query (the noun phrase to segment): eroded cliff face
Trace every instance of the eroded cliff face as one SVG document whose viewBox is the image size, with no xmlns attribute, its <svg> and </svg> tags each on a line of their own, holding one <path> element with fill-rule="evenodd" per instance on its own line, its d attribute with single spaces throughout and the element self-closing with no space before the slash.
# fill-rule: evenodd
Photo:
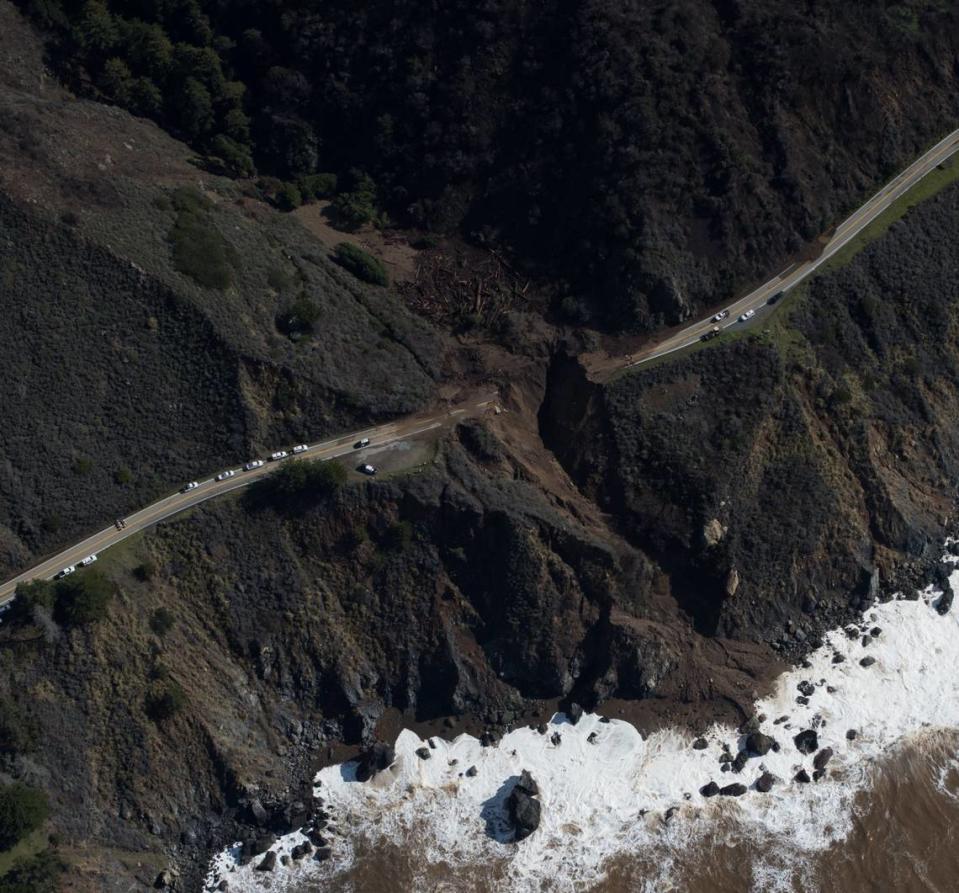
<svg viewBox="0 0 959 893">
<path fill-rule="evenodd" d="M 738 337 L 670 363 L 623 375 L 602 385 L 589 380 L 575 359 L 563 355 L 554 360 L 540 418 L 544 439 L 582 489 L 610 513 L 618 530 L 668 575 L 672 593 L 703 633 L 773 643 L 794 654 L 864 601 L 919 573 L 952 512 L 959 458 L 957 303 L 959 272 L 951 234 L 959 217 L 959 190 L 953 189 L 914 211 L 848 266 L 819 276 L 785 307 L 765 332 Z"/>
</svg>

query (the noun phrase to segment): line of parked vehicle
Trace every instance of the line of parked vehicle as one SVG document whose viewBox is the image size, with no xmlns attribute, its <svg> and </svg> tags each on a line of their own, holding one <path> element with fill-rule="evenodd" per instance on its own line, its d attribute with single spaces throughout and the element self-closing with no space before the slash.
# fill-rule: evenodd
<svg viewBox="0 0 959 893">
<path fill-rule="evenodd" d="M 713 316 L 711 320 L 714 325 L 706 332 L 700 336 L 700 341 L 708 341 L 716 337 L 721 333 L 721 329 L 717 324 L 728 318 L 729 314 L 729 309 L 724 309 Z M 738 321 L 745 323 L 754 317 L 756 313 L 756 309 L 748 309 L 739 316 Z M 785 291 L 779 291 L 773 295 L 765 302 L 767 306 L 774 306 L 783 296 Z"/>
<path fill-rule="evenodd" d="M 300 444 L 293 447 L 288 451 L 282 450 L 271 453 L 267 460 L 261 459 L 254 459 L 247 462 L 242 466 L 242 471 L 250 471 L 263 467 L 267 461 L 280 461 L 291 455 L 299 455 L 308 451 L 311 447 L 306 444 Z M 64 568 L 55 575 L 54 579 L 60 579 L 75 572 L 78 567 L 87 567 L 97 561 L 97 554 L 91 554 L 80 561 L 75 565 L 70 565 Z M 217 474 L 213 480 L 221 482 L 237 475 L 238 469 L 228 469 Z M 361 473 L 371 476 L 376 474 L 376 467 L 370 464 L 362 464 L 356 469 Z M 180 492 L 185 493 L 200 487 L 199 481 L 191 481 L 181 487 Z M 353 444 L 353 449 L 361 449 L 370 445 L 370 439 L 366 437 Z M 116 519 L 115 525 L 119 529 L 126 528 L 126 523 L 121 519 Z"/>
</svg>

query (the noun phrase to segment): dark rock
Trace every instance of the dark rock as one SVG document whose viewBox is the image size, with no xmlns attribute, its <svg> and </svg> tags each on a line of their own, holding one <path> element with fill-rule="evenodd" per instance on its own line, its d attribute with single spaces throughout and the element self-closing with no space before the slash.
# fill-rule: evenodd
<svg viewBox="0 0 959 893">
<path fill-rule="evenodd" d="M 480 737 L 481 746 L 486 747 L 495 745 L 496 739 L 492 732 L 488 730 L 485 730 Z"/>
<path fill-rule="evenodd" d="M 811 779 L 808 773 L 805 769 L 800 769 L 794 777 L 794 781 L 801 783 L 809 783 Z"/>
<path fill-rule="evenodd" d="M 737 773 L 741 772 L 745 766 L 748 759 L 748 754 L 744 751 L 740 751 L 733 760 L 731 766 L 732 770 Z"/>
<path fill-rule="evenodd" d="M 270 817 L 269 813 L 258 798 L 254 798 L 249 804 L 249 812 L 253 822 L 260 827 L 264 827 L 269 823 Z"/>
<path fill-rule="evenodd" d="M 599 721 L 604 724 L 608 724 L 610 721 L 609 717 L 605 716 L 602 716 Z"/>
<path fill-rule="evenodd" d="M 861 640 L 861 644 L 863 647 L 867 647 L 871 644 L 872 640 L 870 636 L 864 635 Z"/>
<path fill-rule="evenodd" d="M 771 790 L 775 783 L 775 776 L 768 772 L 764 772 L 756 781 L 756 789 L 761 792 L 766 793 Z"/>
<path fill-rule="evenodd" d="M 270 850 L 265 855 L 263 859 L 255 867 L 255 871 L 273 871 L 276 865 L 277 859 L 276 851 Z"/>
<path fill-rule="evenodd" d="M 754 732 L 746 737 L 745 745 L 747 753 L 757 756 L 764 756 L 773 748 L 776 743 L 772 737 L 760 732 Z"/>
<path fill-rule="evenodd" d="M 529 771 L 524 769 L 521 773 L 519 780 L 515 787 L 521 789 L 531 796 L 535 796 L 539 794 L 538 785 L 532 777 Z"/>
<path fill-rule="evenodd" d="M 547 732 L 547 728 L 546 724 L 540 724 L 536 727 L 536 731 L 541 735 L 545 735 Z"/>
<path fill-rule="evenodd" d="M 724 750 L 720 755 L 718 759 L 719 763 L 723 764 L 732 762 L 733 758 L 732 754 L 728 750 Z"/>
<path fill-rule="evenodd" d="M 318 861 L 321 862 L 328 860 L 333 855 L 330 846 L 318 847 L 313 857 Z"/>
<path fill-rule="evenodd" d="M 700 737 L 695 739 L 692 745 L 693 749 L 700 750 L 706 749 L 708 746 L 708 741 L 704 737 Z"/>
<path fill-rule="evenodd" d="M 807 697 L 811 697 L 814 693 L 815 687 L 811 681 L 804 680 L 799 683 L 797 687 L 801 694 Z"/>
<path fill-rule="evenodd" d="M 307 840 L 293 847 L 291 854 L 293 860 L 297 861 L 309 855 L 312 851 L 313 847 Z"/>
<path fill-rule="evenodd" d="M 833 754 L 833 750 L 829 746 L 819 751 L 816 755 L 813 762 L 814 769 L 821 770 L 827 765 Z"/>
<path fill-rule="evenodd" d="M 835 693 L 837 690 L 835 687 L 830 685 L 831 686 L 826 686 L 826 691 L 831 694 Z"/>
<path fill-rule="evenodd" d="M 594 731 L 588 735 L 587 740 L 588 743 L 595 743 L 598 734 Z"/>
<path fill-rule="evenodd" d="M 173 868 L 167 868 L 159 873 L 154 882 L 153 887 L 159 889 L 169 889 L 174 887 L 178 884 L 179 876 L 177 871 Z"/>
<path fill-rule="evenodd" d="M 559 732 L 555 732 L 551 735 L 550 742 L 555 746 L 559 746 L 562 740 L 561 736 Z"/>
<path fill-rule="evenodd" d="M 571 703 L 567 712 L 567 716 L 573 725 L 577 724 L 583 714 L 583 707 L 577 703 Z"/>
<path fill-rule="evenodd" d="M 313 828 L 307 832 L 307 836 L 312 844 L 317 847 L 321 847 L 325 846 L 327 842 L 321 833 L 321 829 L 317 828 Z"/>
<path fill-rule="evenodd" d="M 730 763 L 725 763 L 721 765 L 720 770 L 722 772 L 729 772 L 731 769 L 732 764 Z"/>
<path fill-rule="evenodd" d="M 217 891 L 220 891 L 220 893 L 225 893 L 229 888 L 229 883 L 226 879 L 222 879 L 219 883 L 216 888 Z"/>
<path fill-rule="evenodd" d="M 797 696 L 795 700 L 797 704 L 804 705 L 809 705 L 809 698 L 805 696 Z"/>
<path fill-rule="evenodd" d="M 945 615 L 950 609 L 952 605 L 954 597 L 953 591 L 946 578 L 942 594 L 935 603 L 934 607 L 938 614 Z"/>
<path fill-rule="evenodd" d="M 665 814 L 664 820 L 667 824 L 678 811 L 679 807 L 677 806 L 673 806 L 668 808 Z"/>
<path fill-rule="evenodd" d="M 833 653 L 832 662 L 834 664 L 839 664 L 845 661 L 845 656 L 839 652 Z"/>
<path fill-rule="evenodd" d="M 379 772 L 391 766 L 395 760 L 395 752 L 392 746 L 381 742 L 376 742 L 360 755 L 356 771 L 356 777 L 358 781 L 363 782 L 367 781 Z"/>
<path fill-rule="evenodd" d="M 429 747 L 421 747 L 415 750 L 415 754 L 422 760 L 427 760 L 431 758 L 431 753 Z"/>
<path fill-rule="evenodd" d="M 910 589 L 905 593 L 904 598 L 905 600 L 916 601 L 920 599 L 920 595 L 919 591 L 914 589 Z"/>
<path fill-rule="evenodd" d="M 863 658 L 859 661 L 860 665 L 867 668 L 872 665 L 876 663 L 876 659 L 872 656 L 868 656 Z"/>
<path fill-rule="evenodd" d="M 818 782 L 818 781 L 825 776 L 825 769 L 824 768 L 820 769 L 816 769 L 813 773 L 813 780 Z"/>
<path fill-rule="evenodd" d="M 813 754 L 818 748 L 818 737 L 815 731 L 811 729 L 807 729 L 800 732 L 794 736 L 794 743 L 797 749 L 804 754 Z"/>
<path fill-rule="evenodd" d="M 854 740 L 858 737 L 858 732 L 854 729 L 849 729 L 846 733 L 846 739 L 851 741 Z"/>
<path fill-rule="evenodd" d="M 723 787 L 719 789 L 719 794 L 723 796 L 740 796 L 746 793 L 747 789 L 746 785 L 739 783 L 734 783 Z"/>
<path fill-rule="evenodd" d="M 436 745 L 434 740 L 431 738 L 427 740 L 427 743 L 430 749 L 436 749 Z"/>
<path fill-rule="evenodd" d="M 699 793 L 703 796 L 708 798 L 716 795 L 719 793 L 720 789 L 717 783 L 713 781 L 711 781 L 699 789 Z"/>
<path fill-rule="evenodd" d="M 882 631 L 880 627 L 876 626 L 870 630 L 870 634 L 874 639 L 880 636 Z"/>
<path fill-rule="evenodd" d="M 541 817 L 541 803 L 535 798 L 538 788 L 528 771 L 524 770 L 521 775 L 520 779 L 511 791 L 506 800 L 507 815 L 514 830 L 514 841 L 518 842 L 526 838 L 538 828 Z"/>
<path fill-rule="evenodd" d="M 465 775 L 468 777 L 474 777 L 479 773 L 475 765 L 472 765 L 466 770 Z"/>
</svg>

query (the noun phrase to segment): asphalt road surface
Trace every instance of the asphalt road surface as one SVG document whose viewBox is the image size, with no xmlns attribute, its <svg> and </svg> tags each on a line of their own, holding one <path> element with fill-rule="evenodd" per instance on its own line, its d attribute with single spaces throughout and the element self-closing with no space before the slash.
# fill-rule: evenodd
<svg viewBox="0 0 959 893">
<path fill-rule="evenodd" d="M 773 295 L 790 289 L 811 274 L 857 235 L 927 174 L 959 150 L 959 128 L 940 141 L 898 175 L 861 206 L 835 230 L 820 256 L 815 259 L 792 265 L 772 279 L 728 307 L 728 316 L 716 324 L 711 317 L 696 322 L 663 341 L 628 359 L 623 365 L 628 368 L 637 366 L 694 344 L 715 325 L 725 330 L 731 326 L 748 324 L 739 321 L 739 317 L 748 310 L 759 311 Z"/>
<path fill-rule="evenodd" d="M 245 487 L 275 470 L 280 465 L 291 461 L 326 460 L 348 455 L 355 456 L 357 466 L 365 461 L 364 456 L 374 456 L 378 448 L 438 428 L 455 420 L 482 412 L 494 402 L 490 399 L 474 402 L 428 417 L 415 417 L 343 435 L 334 439 L 311 445 L 305 453 L 275 461 L 265 461 L 262 467 L 243 472 L 243 466 L 233 467 L 237 475 L 222 481 L 211 478 L 199 481 L 197 487 L 186 492 L 178 491 L 122 519 L 126 526 L 119 528 L 114 524 L 53 556 L 0 585 L 0 607 L 12 601 L 18 583 L 40 578 L 51 579 L 67 566 L 76 565 L 89 555 L 96 554 L 134 534 L 214 497 Z M 370 438 L 370 446 L 356 449 L 355 444 L 363 438 Z"/>
</svg>

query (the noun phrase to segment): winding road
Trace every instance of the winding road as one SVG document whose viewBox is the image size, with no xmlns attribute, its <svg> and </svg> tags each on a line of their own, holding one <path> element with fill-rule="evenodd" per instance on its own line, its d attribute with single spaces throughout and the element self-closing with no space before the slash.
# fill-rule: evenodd
<svg viewBox="0 0 959 893">
<path fill-rule="evenodd" d="M 627 359 L 623 367 L 632 368 L 693 345 L 716 324 L 723 330 L 735 325 L 743 326 L 738 318 L 748 310 L 759 311 L 774 294 L 788 291 L 819 268 L 931 171 L 948 159 L 959 150 L 959 128 L 941 140 L 889 182 L 838 226 L 824 246 L 822 253 L 816 258 L 791 265 L 767 282 L 727 307 L 729 316 L 717 324 L 711 317 L 699 320 L 664 340 Z"/>
<path fill-rule="evenodd" d="M 717 324 L 723 329 L 739 324 L 739 317 L 748 310 L 758 311 L 775 294 L 789 290 L 825 263 L 933 169 L 959 151 L 959 132 L 959 128 L 940 141 L 888 183 L 837 227 L 818 257 L 791 265 L 779 274 L 728 307 L 728 316 Z M 0 585 L 0 609 L 12 601 L 18 583 L 40 578 L 51 579 L 64 568 L 120 542 L 130 536 L 214 497 L 245 487 L 273 471 L 278 462 L 268 462 L 248 472 L 236 467 L 236 475 L 221 481 L 212 478 L 204 480 L 194 489 L 169 495 L 123 519 L 125 527 L 113 525 L 64 550 Z M 426 417 L 415 417 L 347 434 L 310 446 L 306 453 L 279 461 L 326 460 L 352 454 L 359 457 L 384 446 L 444 426 L 459 417 L 479 413 L 494 402 L 492 398 Z M 626 360 L 624 368 L 636 367 L 694 344 L 716 324 L 711 317 L 700 320 Z M 370 438 L 370 447 L 359 450 L 353 447 L 362 438 Z"/>
<path fill-rule="evenodd" d="M 52 556 L 0 585 L 0 607 L 10 604 L 19 583 L 37 579 L 51 579 L 63 569 L 122 541 L 132 535 L 210 499 L 247 486 L 275 470 L 278 465 L 293 461 L 326 460 L 349 455 L 355 456 L 358 464 L 383 447 L 445 426 L 453 422 L 482 412 L 492 405 L 495 398 L 491 397 L 479 402 L 468 402 L 456 408 L 425 417 L 415 417 L 353 432 L 309 446 L 306 452 L 273 462 L 267 461 L 260 467 L 245 472 L 242 467 L 231 467 L 237 475 L 221 481 L 211 478 L 200 481 L 195 489 L 176 492 L 122 519 L 125 526 L 119 529 L 115 524 Z M 369 446 L 357 450 L 355 444 L 363 438 L 370 438 Z"/>
</svg>

